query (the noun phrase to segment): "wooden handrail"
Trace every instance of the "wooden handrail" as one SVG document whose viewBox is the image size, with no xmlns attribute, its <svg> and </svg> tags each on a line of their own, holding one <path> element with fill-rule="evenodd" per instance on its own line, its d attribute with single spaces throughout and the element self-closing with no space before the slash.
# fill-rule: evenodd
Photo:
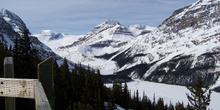
<svg viewBox="0 0 220 110">
<path fill-rule="evenodd" d="M 36 110 L 51 110 L 51 108 L 45 93 L 41 83 L 37 80 L 39 79 L 24 79 L 6 78 L 0 78 L 0 96 L 6 97 L 10 97 L 23 98 L 35 99 L 35 102 Z"/>
</svg>

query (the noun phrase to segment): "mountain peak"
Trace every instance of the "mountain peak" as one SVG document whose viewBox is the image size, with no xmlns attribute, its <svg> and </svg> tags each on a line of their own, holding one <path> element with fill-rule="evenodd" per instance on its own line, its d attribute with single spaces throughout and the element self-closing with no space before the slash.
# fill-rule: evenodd
<svg viewBox="0 0 220 110">
<path fill-rule="evenodd" d="M 3 16 L 7 16 L 8 13 L 13 13 L 14 15 L 14 13 L 9 11 L 9 10 L 3 8 L 3 10 L 2 8 L 0 12 Z"/>
<path fill-rule="evenodd" d="M 115 20 L 111 20 L 109 19 L 105 21 L 95 27 L 89 34 L 93 33 L 97 33 L 96 34 L 101 32 L 110 28 L 112 28 L 116 26 L 116 27 L 121 26 L 119 22 Z"/>
<path fill-rule="evenodd" d="M 42 30 L 40 33 L 40 34 L 33 35 L 35 36 L 42 40 L 51 41 L 52 40 L 56 40 L 60 39 L 64 37 L 62 33 L 60 33 L 50 30 Z"/>
<path fill-rule="evenodd" d="M 109 19 L 107 20 L 102 24 L 112 25 L 113 25 L 113 26 L 118 24 L 119 26 L 120 24 L 118 21 Z"/>
<path fill-rule="evenodd" d="M 18 16 L 14 13 L 6 9 L 1 9 L 0 11 L 0 15 L 3 19 L 3 20 L 9 24 L 13 28 L 15 32 L 18 32 L 21 36 L 23 31 L 24 33 L 24 30 L 28 29 L 27 28 L 25 24 L 19 16 Z"/>
</svg>

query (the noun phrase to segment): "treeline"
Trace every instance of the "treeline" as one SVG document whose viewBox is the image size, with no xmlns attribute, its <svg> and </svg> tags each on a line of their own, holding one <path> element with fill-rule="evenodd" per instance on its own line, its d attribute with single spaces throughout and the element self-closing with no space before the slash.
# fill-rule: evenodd
<svg viewBox="0 0 220 110">
<path fill-rule="evenodd" d="M 29 35 L 30 34 L 28 30 L 25 30 L 22 37 L 16 37 L 13 42 L 14 44 L 13 46 L 11 45 L 8 46 L 7 43 L 0 39 L 0 70 L 1 72 L 0 77 L 4 77 L 3 70 L 4 72 L 3 66 L 5 56 L 6 57 L 13 57 L 14 61 L 14 67 L 15 77 L 18 78 L 37 78 L 37 65 L 40 61 L 40 59 L 37 53 L 37 50 L 31 48 L 31 43 Z M 4 38 L 2 37 L 4 36 L 0 35 L 1 38 Z"/>
<path fill-rule="evenodd" d="M 132 96 L 129 90 L 126 82 L 122 83 L 120 80 L 116 80 L 113 84 L 113 88 L 108 88 L 104 86 L 99 70 L 96 71 L 88 66 L 88 67 L 85 71 L 80 64 L 74 66 L 76 67 L 70 73 L 66 58 L 62 64 L 59 68 L 57 63 L 55 61 L 53 67 L 55 87 L 55 109 L 60 110 L 112 110 L 116 109 L 116 104 L 120 106 L 125 109 L 144 110 L 191 110 L 190 105 L 186 106 L 182 103 L 178 103 L 174 105 L 172 104 L 166 105 L 161 97 L 160 99 L 151 101 L 144 93 L 142 98 L 139 97 L 139 92 L 137 91 Z"/>
<path fill-rule="evenodd" d="M 191 110 L 196 109 L 202 106 L 205 110 L 210 100 L 210 95 L 209 97 L 204 105 L 202 100 L 198 105 L 193 105 L 194 101 L 201 100 L 195 98 L 199 97 L 195 95 L 203 96 L 202 97 L 204 101 L 206 97 L 203 97 L 205 92 L 201 88 L 201 79 L 196 85 L 192 86 L 188 86 L 189 90 L 194 92 L 195 97 L 191 97 L 187 95 L 191 100 L 190 101 L 194 107 L 188 105 L 186 106 L 182 103 L 172 104 L 166 105 L 162 98 L 150 100 L 144 92 L 142 98 L 139 97 L 139 92 L 137 91 L 132 96 L 128 88 L 126 81 L 122 83 L 120 80 L 116 80 L 113 84 L 113 88 L 108 88 L 104 86 L 99 70 L 96 71 L 88 66 L 85 70 L 80 64 L 75 66 L 73 70 L 69 71 L 69 67 L 66 59 L 64 59 L 63 65 L 59 66 L 55 60 L 53 67 L 54 82 L 55 84 L 54 88 L 55 96 L 55 110 L 60 110 L 112 110 L 116 109 L 116 104 L 120 106 L 125 109 L 144 110 Z M 15 78 L 37 78 L 37 65 L 40 61 L 36 50 L 32 49 L 28 30 L 26 30 L 21 38 L 15 38 L 13 46 L 7 46 L 7 44 L 1 40 L 0 45 L 0 76 L 4 78 L 3 71 L 4 71 L 3 66 L 4 58 L 10 56 L 14 57 L 15 74 Z M 34 100 L 26 99 L 22 99 L 16 98 L 16 110 L 35 110 L 35 104 Z M 1 96 L 0 101 L 0 108 L 3 109 L 5 108 L 4 100 Z M 0 35 L 1 39 L 3 37 Z"/>
<path fill-rule="evenodd" d="M 86 109 L 90 110 L 94 109 L 95 110 L 101 110 L 105 109 L 104 106 L 104 102 L 106 99 L 106 90 L 101 79 L 101 76 L 99 71 L 100 70 L 96 71 L 88 67 L 87 71 L 80 66 L 82 65 L 75 65 L 75 67 L 72 71 L 72 72 L 69 71 L 69 67 L 65 58 L 63 63 L 59 68 L 58 65 L 55 60 L 53 67 L 53 71 L 55 87 L 55 109 L 60 110 L 67 110 L 65 109 L 71 110 L 75 110 L 79 109 L 82 110 Z"/>
<path fill-rule="evenodd" d="M 129 110 L 127 109 L 142 110 L 191 110 L 190 106 L 185 107 L 184 104 L 179 102 L 174 105 L 171 102 L 169 105 L 165 104 L 163 98 L 159 98 L 158 100 L 155 99 L 155 95 L 153 101 L 148 98 L 146 94 L 144 92 L 142 97 L 140 97 L 139 92 L 137 89 L 136 92 L 131 95 L 131 92 L 128 91 L 127 83 L 125 81 L 123 86 L 122 82 L 119 80 L 118 80 L 113 83 L 113 86 L 110 90 L 111 93 L 110 96 L 113 97 L 113 104 L 117 104 L 124 108 L 124 109 Z M 112 95 L 114 96 L 111 96 Z"/>
<path fill-rule="evenodd" d="M 14 43 L 13 45 L 9 45 L 5 42 L 2 40 L 4 39 L 3 35 L 0 35 L 0 44 L 0 77 L 4 77 L 4 67 L 3 69 L 4 62 L 4 58 L 7 57 L 13 57 L 14 61 L 14 77 L 17 78 L 24 78 L 37 79 L 37 64 L 41 62 L 41 61 L 38 55 L 37 50 L 31 48 L 31 43 L 29 34 L 30 34 L 28 30 L 25 30 L 22 34 L 24 35 L 20 37 L 16 37 L 13 42 Z M 16 98 L 16 110 L 35 110 L 35 104 L 34 100 L 30 99 L 28 99 Z M 1 97 L 0 98 L 0 109 L 5 109 L 5 98 Z"/>
</svg>

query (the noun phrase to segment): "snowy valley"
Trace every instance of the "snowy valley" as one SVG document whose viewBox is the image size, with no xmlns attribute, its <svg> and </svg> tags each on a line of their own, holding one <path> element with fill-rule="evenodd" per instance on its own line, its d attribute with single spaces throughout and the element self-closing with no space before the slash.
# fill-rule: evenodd
<svg viewBox="0 0 220 110">
<path fill-rule="evenodd" d="M 93 68 L 101 70 L 102 75 L 112 75 L 126 77 L 133 79 L 139 79 L 149 81 L 171 84 L 184 85 L 187 83 L 192 83 L 198 74 L 203 78 L 205 87 L 213 85 L 219 78 L 219 73 L 220 67 L 219 63 L 220 59 L 219 48 L 220 28 L 219 24 L 220 6 L 218 0 L 198 0 L 197 2 L 183 8 L 177 10 L 159 26 L 157 28 L 141 25 L 124 26 L 115 20 L 107 20 L 97 26 L 85 35 L 75 36 L 67 35 L 46 30 L 34 35 L 51 48 L 57 54 L 74 62 L 79 62 L 85 65 L 89 65 Z"/>
</svg>

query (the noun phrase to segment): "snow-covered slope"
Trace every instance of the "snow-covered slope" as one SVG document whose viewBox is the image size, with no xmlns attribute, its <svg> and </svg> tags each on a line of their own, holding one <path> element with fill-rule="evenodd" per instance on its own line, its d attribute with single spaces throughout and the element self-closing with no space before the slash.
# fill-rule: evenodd
<svg viewBox="0 0 220 110">
<path fill-rule="evenodd" d="M 204 85 L 206 86 L 214 84 L 219 77 L 220 46 L 219 44 L 220 32 L 220 22 L 219 18 L 220 14 L 220 0 L 200 0 L 195 3 L 191 5 L 177 10 L 168 18 L 156 29 L 152 32 L 144 35 L 141 35 L 113 57 L 111 59 L 117 62 L 119 69 L 116 74 L 124 75 L 122 74 L 128 75 L 134 78 L 140 78 L 140 79 L 153 81 L 165 83 L 178 84 L 185 85 L 186 83 L 190 83 L 195 79 L 197 75 L 201 75 L 205 81 Z"/>
<path fill-rule="evenodd" d="M 200 75 L 204 81 L 204 86 L 209 86 L 214 84 L 219 79 L 220 61 L 220 44 L 219 46 L 220 38 L 220 0 L 199 0 L 193 4 L 177 10 L 160 25 L 156 28 L 151 28 L 141 25 L 134 25 L 127 27 L 121 25 L 118 21 L 112 20 L 108 20 L 98 25 L 91 31 L 87 35 L 83 36 L 74 37 L 71 43 L 66 44 L 54 49 L 55 52 L 61 56 L 75 62 L 80 62 L 85 65 L 89 65 L 94 68 L 99 68 L 102 74 L 113 74 L 120 76 L 127 76 L 144 80 L 166 83 L 184 85 L 187 83 L 191 83 L 195 80 L 197 75 Z M 47 40 L 47 44 L 56 42 L 52 40 Z M 46 36 L 41 33 L 38 38 Z M 65 39 L 65 37 L 61 37 L 58 41 Z"/>
<path fill-rule="evenodd" d="M 94 68 L 96 69 L 100 69 L 102 74 L 111 74 L 115 71 L 117 70 L 117 66 L 115 62 L 115 61 L 108 60 L 108 56 L 112 54 L 112 55 L 118 52 L 120 48 L 124 47 L 127 44 L 132 40 L 136 38 L 139 34 L 150 32 L 153 28 L 147 27 L 148 26 L 135 25 L 128 27 L 122 26 L 118 21 L 112 20 L 106 20 L 106 21 L 98 25 L 90 32 L 86 35 L 82 36 L 74 36 L 62 34 L 48 30 L 45 30 L 38 34 L 34 35 L 35 36 L 39 38 L 39 39 L 50 47 L 52 48 L 52 50 L 61 56 L 66 58 L 74 62 L 79 62 L 85 65 L 89 65 Z M 63 37 L 59 39 L 52 40 L 48 40 L 55 37 L 57 34 L 62 35 Z"/>
<path fill-rule="evenodd" d="M 2 22 L 4 22 L 11 26 L 15 32 L 16 32 L 21 35 L 22 35 L 22 32 L 27 29 L 26 25 L 25 24 L 20 17 L 15 14 L 14 13 L 9 11 L 5 9 L 1 9 L 0 14 L 1 19 L 5 21 Z M 4 25 L 3 23 L 2 26 Z"/>
<path fill-rule="evenodd" d="M 84 36 L 82 35 L 77 36 L 73 35 L 69 35 L 62 33 L 55 32 L 51 30 L 43 30 L 38 34 L 34 34 L 33 36 L 37 37 L 41 42 L 45 44 L 49 47 L 56 53 L 57 53 L 57 49 L 62 46 L 69 45 L 73 43 L 73 42 L 78 40 L 80 38 Z"/>
<path fill-rule="evenodd" d="M 22 28 L 27 29 L 25 25 L 19 17 L 13 13 L 12 13 L 5 9 L 1 9 L 0 12 L 0 40 L 2 41 L 6 41 L 7 45 L 10 46 L 8 45 L 13 45 L 13 41 L 15 37 L 20 37 L 21 32 Z M 19 27 L 20 27 L 21 27 L 20 29 Z"/>
</svg>

